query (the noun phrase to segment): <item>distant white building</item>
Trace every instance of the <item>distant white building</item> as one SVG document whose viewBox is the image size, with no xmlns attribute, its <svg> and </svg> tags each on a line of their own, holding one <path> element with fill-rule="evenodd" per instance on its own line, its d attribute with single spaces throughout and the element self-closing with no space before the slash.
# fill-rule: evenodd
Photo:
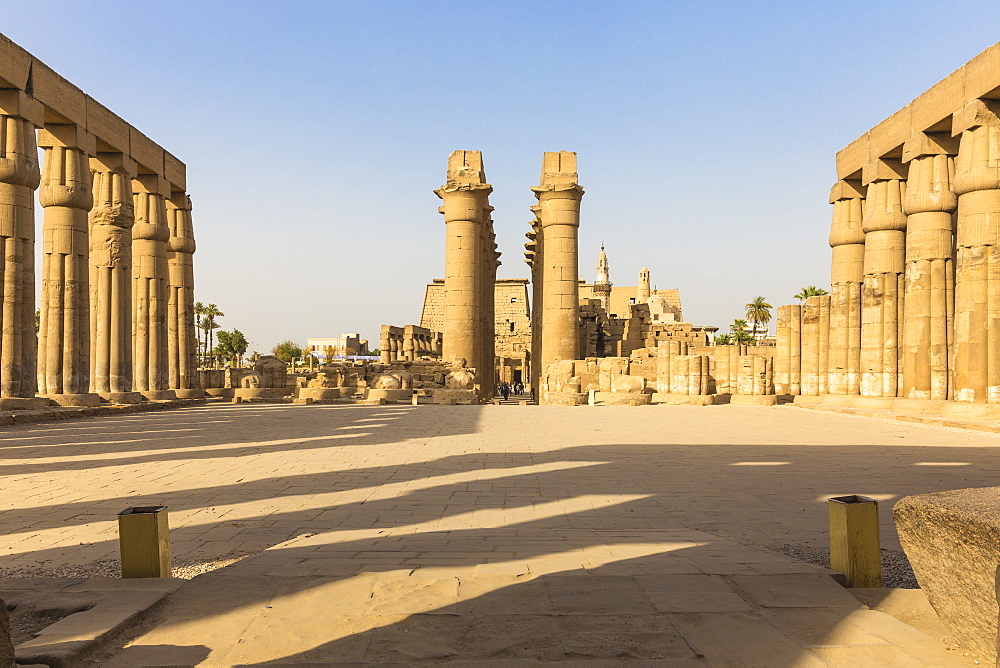
<svg viewBox="0 0 1000 668">
<path fill-rule="evenodd" d="M 336 338 L 307 338 L 307 351 L 322 362 L 330 357 L 369 356 L 368 340 L 360 338 L 359 333 L 342 333 Z"/>
</svg>

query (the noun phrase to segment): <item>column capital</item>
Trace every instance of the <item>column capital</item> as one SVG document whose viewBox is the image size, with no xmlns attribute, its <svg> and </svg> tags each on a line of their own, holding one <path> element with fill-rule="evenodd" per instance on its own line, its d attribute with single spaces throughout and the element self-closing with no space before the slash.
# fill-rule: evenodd
<svg viewBox="0 0 1000 668">
<path fill-rule="evenodd" d="M 968 103 L 952 115 L 952 135 L 956 136 L 967 130 L 986 125 L 1000 125 L 1000 101 L 992 100 L 977 99 Z"/>
<path fill-rule="evenodd" d="M 42 127 L 44 123 L 44 108 L 43 104 L 19 89 L 0 89 L 0 114 L 20 118 L 38 127 Z"/>
<path fill-rule="evenodd" d="M 932 155 L 957 155 L 959 147 L 959 140 L 946 132 L 920 132 L 904 142 L 902 156 L 902 161 L 906 163 L 917 158 Z"/>
<path fill-rule="evenodd" d="M 876 158 L 865 165 L 862 170 L 862 185 L 866 186 L 876 181 L 887 180 L 905 180 L 907 176 L 907 166 L 900 159 L 894 158 Z"/>
<path fill-rule="evenodd" d="M 86 155 L 92 157 L 97 154 L 96 137 L 85 129 L 75 124 L 49 124 L 39 130 L 37 134 L 37 143 L 40 148 L 51 148 L 60 147 L 79 150 Z"/>
<path fill-rule="evenodd" d="M 127 177 L 131 180 L 135 179 L 137 175 L 137 166 L 136 162 L 126 155 L 118 152 L 99 152 L 90 158 L 90 164 L 91 170 L 97 172 L 107 172 L 120 174 Z"/>
<path fill-rule="evenodd" d="M 832 204 L 840 200 L 853 199 L 864 199 L 866 195 L 866 188 L 862 185 L 860 180 L 850 180 L 838 180 L 831 189 L 829 203 Z"/>
<path fill-rule="evenodd" d="M 134 178 L 134 182 L 136 185 L 135 192 L 154 195 L 159 195 L 165 198 L 169 198 L 173 192 L 171 184 L 163 176 L 156 174 L 141 174 Z"/>
</svg>

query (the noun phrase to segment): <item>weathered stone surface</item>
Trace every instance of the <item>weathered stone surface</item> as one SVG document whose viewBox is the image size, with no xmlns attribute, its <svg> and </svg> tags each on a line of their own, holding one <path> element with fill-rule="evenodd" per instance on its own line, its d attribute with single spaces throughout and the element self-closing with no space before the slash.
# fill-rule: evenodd
<svg viewBox="0 0 1000 668">
<path fill-rule="evenodd" d="M 998 616 L 996 589 L 997 566 L 1000 562 L 1000 486 L 957 490 L 905 497 L 894 506 L 893 513 L 900 539 L 922 589 L 926 592 L 931 604 L 962 645 L 990 663 L 995 660 Z"/>
<path fill-rule="evenodd" d="M 14 651 L 10 633 L 10 623 L 5 602 L 0 598 L 0 668 L 11 668 L 14 664 Z"/>
</svg>

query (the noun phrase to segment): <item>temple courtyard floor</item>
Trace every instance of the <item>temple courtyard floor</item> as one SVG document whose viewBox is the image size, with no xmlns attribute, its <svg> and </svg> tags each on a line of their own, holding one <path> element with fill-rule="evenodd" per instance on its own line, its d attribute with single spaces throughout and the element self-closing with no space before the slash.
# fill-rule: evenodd
<svg viewBox="0 0 1000 668">
<path fill-rule="evenodd" d="M 103 665 L 187 665 L 465 662 L 519 665 L 555 661 L 588 664 L 672 662 L 677 665 L 846 666 L 972 665 L 974 658 L 952 644 L 918 590 L 850 593 L 821 568 L 780 554 L 782 546 L 827 548 L 827 498 L 860 493 L 880 500 L 882 547 L 900 550 L 889 508 L 904 495 L 996 484 L 1000 436 L 805 410 L 793 407 L 302 406 L 221 404 L 170 411 L 0 428 L 0 573 L 9 587 L 21 577 L 111 575 L 118 552 L 116 513 L 129 506 L 168 505 L 174 563 L 190 574 L 207 571 L 185 582 L 124 639 L 96 659 Z"/>
</svg>

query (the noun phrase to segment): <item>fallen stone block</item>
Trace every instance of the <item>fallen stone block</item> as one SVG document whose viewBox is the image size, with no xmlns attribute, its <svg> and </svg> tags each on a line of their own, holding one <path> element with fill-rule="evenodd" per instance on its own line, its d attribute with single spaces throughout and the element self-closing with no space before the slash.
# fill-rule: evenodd
<svg viewBox="0 0 1000 668">
<path fill-rule="evenodd" d="M 998 621 L 997 588 L 997 568 L 1000 563 L 1000 487 L 955 490 L 904 497 L 893 508 L 893 515 L 901 543 L 920 585 L 934 609 L 962 646 L 976 654 L 978 658 L 991 664 L 995 662 Z"/>
</svg>

